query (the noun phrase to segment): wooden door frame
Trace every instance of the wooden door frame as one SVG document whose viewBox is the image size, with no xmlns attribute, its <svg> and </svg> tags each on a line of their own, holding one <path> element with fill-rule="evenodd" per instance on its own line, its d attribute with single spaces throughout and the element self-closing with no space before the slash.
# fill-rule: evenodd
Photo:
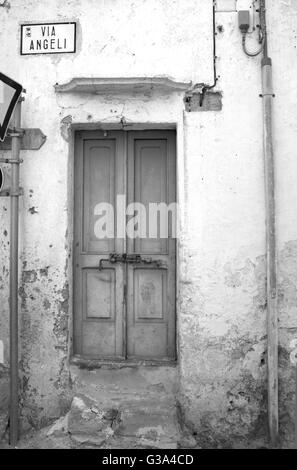
<svg viewBox="0 0 297 470">
<path fill-rule="evenodd" d="M 68 215 L 67 245 L 68 257 L 66 269 L 69 286 L 69 326 L 68 359 L 71 364 L 95 367 L 99 367 L 103 364 L 111 365 L 121 361 L 91 360 L 75 356 L 73 350 L 74 302 L 73 288 L 74 274 L 73 268 L 74 260 L 73 248 L 74 238 L 74 181 L 75 143 L 76 133 L 80 131 L 108 131 L 112 130 L 127 131 L 155 130 L 156 131 L 175 131 L 176 151 L 175 157 L 176 161 L 176 177 L 175 186 L 177 203 L 180 204 L 180 192 L 181 188 L 179 183 L 180 163 L 183 159 L 184 139 L 184 126 L 183 122 L 165 123 L 129 123 L 129 126 L 123 128 L 123 125 L 118 123 L 107 123 L 101 122 L 95 124 L 85 123 L 72 124 L 69 130 L 68 155 Z M 143 361 L 122 361 L 130 366 L 136 366 L 140 365 L 155 366 L 163 365 L 170 366 L 176 366 L 179 361 L 179 304 L 178 299 L 179 295 L 180 275 L 180 243 L 178 237 L 176 240 L 176 260 L 175 281 L 176 285 L 175 296 L 175 334 L 176 356 L 176 360 L 162 361 L 151 360 Z M 177 225 L 180 227 L 182 217 L 179 210 L 177 216 Z M 183 168 L 181 172 L 183 175 Z"/>
</svg>

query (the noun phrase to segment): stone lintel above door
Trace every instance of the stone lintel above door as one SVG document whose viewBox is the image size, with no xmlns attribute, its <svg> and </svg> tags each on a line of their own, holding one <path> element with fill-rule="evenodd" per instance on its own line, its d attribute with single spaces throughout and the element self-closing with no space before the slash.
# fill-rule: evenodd
<svg viewBox="0 0 297 470">
<path fill-rule="evenodd" d="M 69 82 L 62 84 L 55 84 L 55 91 L 58 93 L 74 93 L 107 94 L 117 93 L 124 94 L 139 93 L 141 94 L 153 91 L 170 92 L 181 91 L 186 91 L 191 87 L 192 83 L 190 82 L 179 82 L 165 76 L 158 76 L 154 77 L 121 77 L 117 78 L 109 77 L 105 78 L 93 77 L 80 77 L 72 78 Z"/>
</svg>

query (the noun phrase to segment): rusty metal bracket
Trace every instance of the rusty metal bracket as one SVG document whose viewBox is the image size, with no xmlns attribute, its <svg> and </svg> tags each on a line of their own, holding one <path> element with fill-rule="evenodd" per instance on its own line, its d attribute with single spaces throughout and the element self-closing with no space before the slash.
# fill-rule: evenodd
<svg viewBox="0 0 297 470">
<path fill-rule="evenodd" d="M 0 163 L 11 164 L 19 164 L 23 163 L 23 159 L 19 159 L 19 160 L 14 159 L 0 158 Z"/>
<path fill-rule="evenodd" d="M 13 127 L 15 128 L 8 128 L 7 135 L 7 137 L 15 137 L 22 138 L 25 134 L 25 129 L 19 128 Z"/>
<path fill-rule="evenodd" d="M 266 96 L 272 96 L 274 99 L 276 95 L 273 93 L 262 93 L 264 94 L 259 94 L 259 97 L 262 98 Z"/>
<path fill-rule="evenodd" d="M 7 190 L 0 192 L 0 197 L 9 197 L 14 196 L 19 197 L 24 195 L 24 191 L 21 187 L 19 192 L 12 193 L 10 190 Z"/>
</svg>

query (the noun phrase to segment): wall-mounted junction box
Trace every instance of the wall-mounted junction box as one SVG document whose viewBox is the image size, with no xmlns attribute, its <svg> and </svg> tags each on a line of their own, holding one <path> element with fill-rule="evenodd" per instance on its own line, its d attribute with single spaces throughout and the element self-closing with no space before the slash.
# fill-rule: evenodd
<svg viewBox="0 0 297 470">
<path fill-rule="evenodd" d="M 242 11 L 238 11 L 238 22 L 239 28 L 242 32 L 246 32 L 249 30 L 250 24 L 250 14 L 249 10 L 240 10 Z"/>
</svg>

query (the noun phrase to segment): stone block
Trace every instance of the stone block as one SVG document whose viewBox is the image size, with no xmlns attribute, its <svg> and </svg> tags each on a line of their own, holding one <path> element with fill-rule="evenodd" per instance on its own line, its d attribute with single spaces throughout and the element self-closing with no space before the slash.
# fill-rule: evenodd
<svg viewBox="0 0 297 470">
<path fill-rule="evenodd" d="M 95 402 L 94 403 L 86 397 L 74 397 L 68 417 L 68 431 L 73 441 L 77 444 L 88 446 L 100 446 L 113 435 L 119 424 L 120 420 L 120 414 L 118 410 L 113 408 L 105 409 L 98 409 Z"/>
</svg>

